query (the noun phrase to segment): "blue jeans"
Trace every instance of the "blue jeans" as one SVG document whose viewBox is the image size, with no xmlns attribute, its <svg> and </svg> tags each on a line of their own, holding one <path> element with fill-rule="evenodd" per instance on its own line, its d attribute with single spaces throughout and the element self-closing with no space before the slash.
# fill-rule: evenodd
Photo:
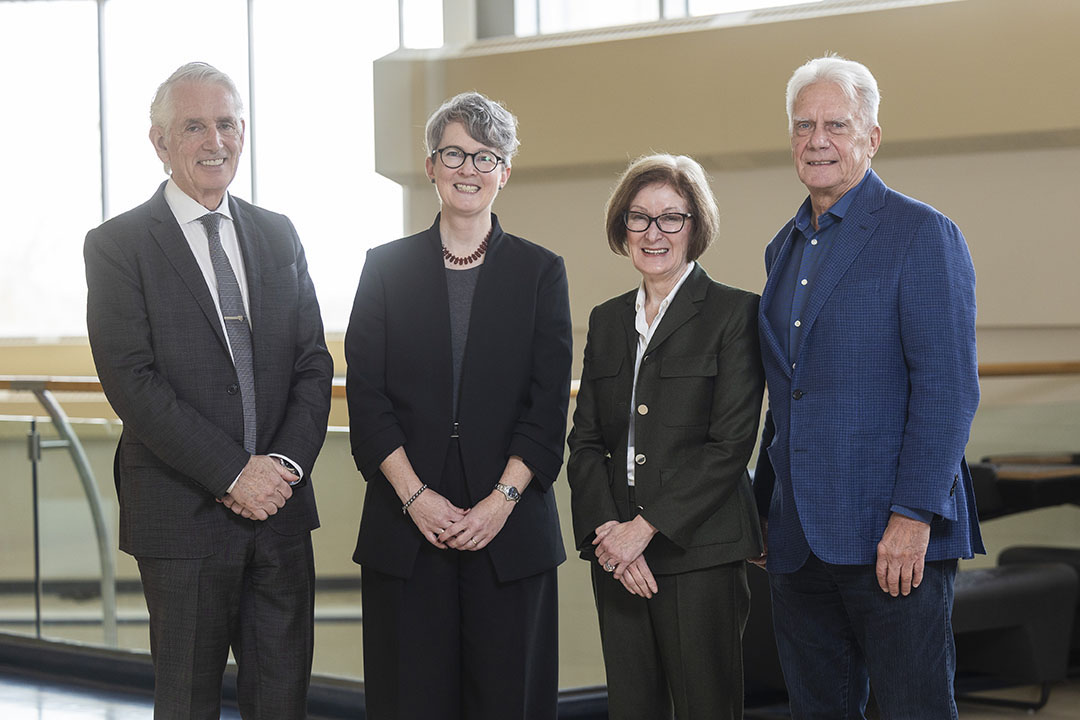
<svg viewBox="0 0 1080 720">
<path fill-rule="evenodd" d="M 871 686 L 883 720 L 956 720 L 958 716 L 953 691 L 955 652 L 951 621 L 956 560 L 926 562 L 923 581 L 911 594 L 894 598 L 879 588 L 873 565 L 831 565 L 810 554 L 804 566 L 792 574 L 770 574 L 774 623 L 778 650 L 788 691 L 793 720 L 863 720 Z"/>
</svg>

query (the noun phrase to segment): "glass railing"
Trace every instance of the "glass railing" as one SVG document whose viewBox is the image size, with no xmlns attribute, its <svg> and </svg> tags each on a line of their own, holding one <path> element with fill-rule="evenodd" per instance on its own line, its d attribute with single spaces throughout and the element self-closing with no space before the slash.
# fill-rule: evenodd
<svg viewBox="0 0 1080 720">
<path fill-rule="evenodd" d="M 146 612 L 140 593 L 134 607 L 118 603 L 118 590 L 131 578 L 119 578 L 115 536 L 116 502 L 111 480 L 112 451 L 119 431 L 106 420 L 69 420 L 61 413 L 54 416 L 0 416 L 0 454 L 6 467 L 0 528 L 4 551 L 0 558 L 0 631 L 112 647 L 146 647 L 146 641 L 128 646 L 121 628 L 133 620 L 145 624 Z M 55 404 L 55 397 L 47 394 L 45 400 Z"/>
<path fill-rule="evenodd" d="M 112 462 L 120 430 L 94 380 L 49 382 L 59 414 L 48 412 L 25 380 L 0 377 L 0 440 L 0 454 L 6 474 L 0 493 L 0 632 L 66 642 L 108 646 L 141 653 L 148 652 L 147 614 L 135 560 L 116 548 L 117 507 Z M 313 534 L 317 572 L 314 674 L 360 681 L 363 677 L 359 568 L 351 560 L 366 485 L 352 463 L 347 428 L 331 425 L 320 459 L 312 470 L 322 527 Z M 1004 453 L 1066 451 L 1080 453 L 1080 362 L 992 365 L 983 366 L 983 400 L 973 427 L 968 458 Z M 604 676 L 587 566 L 573 555 L 560 568 L 560 687 L 567 689 L 603 685 Z M 989 554 L 973 563 L 993 564 L 997 553 L 1009 544 L 1080 544 L 1080 506 L 1059 506 L 990 521 L 983 525 Z M 569 489 L 564 477 L 554 486 L 567 548 L 571 550 Z M 344 417 L 344 386 L 335 386 L 332 423 Z M 67 419 L 62 410 L 89 416 Z M 74 437 L 74 446 L 61 443 Z"/>
</svg>

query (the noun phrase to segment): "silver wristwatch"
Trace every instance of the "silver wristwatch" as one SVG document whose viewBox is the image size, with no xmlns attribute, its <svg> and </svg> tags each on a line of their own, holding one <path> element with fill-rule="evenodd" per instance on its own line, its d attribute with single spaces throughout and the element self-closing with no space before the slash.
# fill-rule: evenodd
<svg viewBox="0 0 1080 720">
<path fill-rule="evenodd" d="M 514 487 L 510 485 L 501 483 L 497 483 L 494 488 L 503 494 L 507 501 L 518 502 L 521 498 L 519 491 Z"/>
</svg>

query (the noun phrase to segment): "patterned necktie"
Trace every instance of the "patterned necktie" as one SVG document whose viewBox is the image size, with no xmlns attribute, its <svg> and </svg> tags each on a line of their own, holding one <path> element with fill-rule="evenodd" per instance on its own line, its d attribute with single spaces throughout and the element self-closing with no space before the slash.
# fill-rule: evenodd
<svg viewBox="0 0 1080 720">
<path fill-rule="evenodd" d="M 234 364 L 242 399 L 244 422 L 244 448 L 253 455 L 256 451 L 256 419 L 252 340 L 251 328 L 246 317 L 240 286 L 220 240 L 219 225 L 222 214 L 209 213 L 199 218 L 206 230 L 212 264 L 216 276 L 220 308 L 233 357 Z"/>
</svg>

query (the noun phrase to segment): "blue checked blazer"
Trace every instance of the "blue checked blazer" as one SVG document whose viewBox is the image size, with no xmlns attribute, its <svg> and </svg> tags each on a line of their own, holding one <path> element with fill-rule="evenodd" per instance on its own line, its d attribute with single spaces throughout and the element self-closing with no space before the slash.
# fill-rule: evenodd
<svg viewBox="0 0 1080 720">
<path fill-rule="evenodd" d="M 784 263 L 790 262 L 795 220 L 789 221 L 769 244 L 764 255 L 768 276 L 759 311 L 759 334 L 770 399 L 754 486 L 759 513 L 768 519 L 768 570 L 782 574 L 800 569 L 811 549 L 821 559 L 832 564 L 871 564 L 894 505 L 934 512 L 927 561 L 968 557 L 984 551 L 977 521 L 974 495 L 964 453 L 979 396 L 975 332 L 975 274 L 965 239 L 956 225 L 935 209 L 891 190 L 872 171 L 847 214 L 802 315 L 803 337 L 793 368 L 767 316 Z"/>
</svg>

